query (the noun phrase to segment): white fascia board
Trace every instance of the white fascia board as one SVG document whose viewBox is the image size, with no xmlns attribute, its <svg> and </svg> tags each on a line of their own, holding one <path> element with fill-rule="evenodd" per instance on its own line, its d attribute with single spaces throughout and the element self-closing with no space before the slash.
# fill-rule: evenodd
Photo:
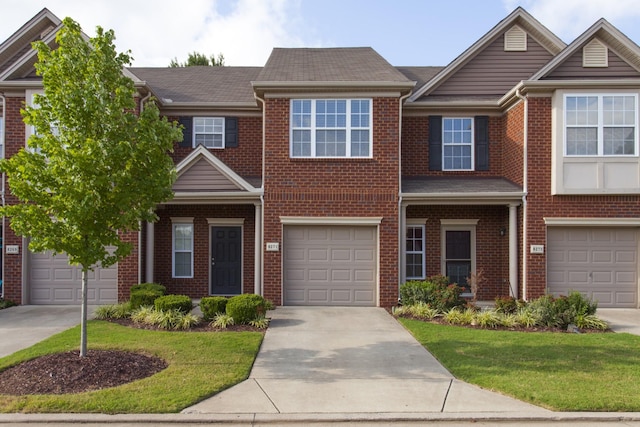
<svg viewBox="0 0 640 427">
<path fill-rule="evenodd" d="M 306 217 L 280 216 L 280 222 L 285 225 L 379 225 L 382 221 L 384 217 Z"/>
<path fill-rule="evenodd" d="M 548 217 L 543 217 L 546 226 L 583 226 L 606 227 L 636 227 L 640 226 L 640 218 L 570 218 Z"/>
</svg>

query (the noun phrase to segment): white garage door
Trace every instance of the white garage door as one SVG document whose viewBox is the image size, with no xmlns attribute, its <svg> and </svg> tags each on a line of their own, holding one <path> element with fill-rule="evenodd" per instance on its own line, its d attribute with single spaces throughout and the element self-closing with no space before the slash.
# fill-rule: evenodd
<svg viewBox="0 0 640 427">
<path fill-rule="evenodd" d="M 81 271 L 79 267 L 69 265 L 66 255 L 60 254 L 52 257 L 51 252 L 37 253 L 29 253 L 29 276 L 28 281 L 30 292 L 30 304 L 80 304 L 82 299 L 81 288 Z M 117 265 L 105 269 L 97 268 L 94 272 L 89 271 L 88 290 L 87 296 L 89 304 L 108 304 L 117 302 Z"/>
<path fill-rule="evenodd" d="M 547 282 L 549 292 L 556 295 L 560 294 L 565 295 L 572 290 L 578 291 L 597 301 L 599 307 L 637 307 L 638 283 L 638 233 L 635 229 L 625 228 L 549 228 L 547 236 L 548 247 L 547 262 Z"/>
<path fill-rule="evenodd" d="M 284 305 L 333 305 L 376 306 L 377 271 L 377 227 L 353 226 L 284 226 Z"/>
</svg>

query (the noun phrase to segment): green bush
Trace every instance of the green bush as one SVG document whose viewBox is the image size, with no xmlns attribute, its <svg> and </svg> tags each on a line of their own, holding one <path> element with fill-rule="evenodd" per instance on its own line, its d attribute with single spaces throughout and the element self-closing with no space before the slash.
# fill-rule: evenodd
<svg viewBox="0 0 640 427">
<path fill-rule="evenodd" d="M 248 324 L 252 321 L 265 316 L 269 303 L 261 296 L 254 294 L 242 294 L 229 299 L 226 305 L 226 313 L 233 318 L 236 324 Z"/>
<path fill-rule="evenodd" d="M 7 299 L 0 298 L 0 309 L 8 308 L 14 306 L 18 305 L 17 304 L 10 300 L 5 300 Z"/>
<path fill-rule="evenodd" d="M 509 296 L 505 297 L 497 297 L 495 300 L 495 307 L 497 312 L 508 314 L 512 314 L 516 313 L 518 309 L 518 305 L 517 301 L 514 297 Z"/>
<path fill-rule="evenodd" d="M 95 318 L 100 320 L 115 319 L 121 319 L 130 318 L 132 311 L 130 302 L 126 302 L 124 303 L 116 304 L 99 306 L 96 310 L 94 314 Z"/>
<path fill-rule="evenodd" d="M 191 313 L 187 313 L 177 310 L 172 310 L 162 311 L 146 306 L 144 306 L 132 313 L 131 318 L 134 322 L 158 327 L 159 328 L 169 330 L 187 330 L 199 323 L 200 318 Z"/>
<path fill-rule="evenodd" d="M 404 284 L 400 287 L 400 294 L 402 305 L 415 305 L 421 302 L 443 312 L 450 310 L 452 308 L 465 305 L 465 301 L 460 295 L 464 289 L 454 284 L 450 284 L 448 278 L 444 276 L 439 275 L 430 277 L 423 281 L 411 281 Z"/>
<path fill-rule="evenodd" d="M 166 294 L 166 287 L 162 285 L 154 283 L 143 283 L 131 287 L 130 294 L 131 309 L 136 309 L 143 306 L 153 306 L 156 299 Z"/>
<path fill-rule="evenodd" d="M 190 297 L 185 295 L 167 295 L 159 297 L 155 300 L 154 305 L 156 310 L 166 312 L 173 310 L 179 311 L 183 313 L 188 313 L 192 310 L 193 306 L 192 302 Z"/>
<path fill-rule="evenodd" d="M 203 314 L 203 317 L 207 320 L 211 320 L 215 318 L 216 314 L 226 313 L 226 306 L 229 299 L 225 297 L 214 296 L 210 297 L 203 297 L 200 302 L 200 308 Z"/>
</svg>

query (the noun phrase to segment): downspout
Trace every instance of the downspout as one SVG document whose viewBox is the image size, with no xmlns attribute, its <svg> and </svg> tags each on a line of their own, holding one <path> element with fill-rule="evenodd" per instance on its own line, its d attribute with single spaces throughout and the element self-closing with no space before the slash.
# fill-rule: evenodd
<svg viewBox="0 0 640 427">
<path fill-rule="evenodd" d="M 522 288 L 523 290 L 522 299 L 527 301 L 527 224 L 527 206 L 528 184 L 528 97 L 521 95 L 521 87 L 518 87 L 515 94 L 518 98 L 524 102 L 523 123 L 523 194 L 522 198 L 523 220 L 522 257 Z"/>
<path fill-rule="evenodd" d="M 263 269 L 264 271 L 264 253 L 263 249 L 264 243 L 264 221 L 265 213 L 264 196 L 266 165 L 265 157 L 266 153 L 266 107 L 265 100 L 261 98 L 254 92 L 254 98 L 262 104 L 263 113 L 262 122 L 262 174 L 260 199 L 261 209 L 261 217 L 255 219 L 256 223 L 260 220 L 260 234 L 256 243 L 255 256 L 259 264 L 256 269 L 255 288 L 258 295 L 264 296 Z"/>
<path fill-rule="evenodd" d="M 142 266 L 142 224 L 140 220 L 139 224 L 138 239 L 138 283 L 143 283 L 143 274 L 141 266 Z M 150 92 L 140 100 L 139 114 L 141 114 L 144 108 L 144 104 L 151 96 L 151 92 Z"/>
<path fill-rule="evenodd" d="M 406 95 L 399 97 L 398 130 L 399 137 L 398 142 L 398 182 L 399 186 L 398 201 L 398 243 L 399 247 L 398 254 L 398 291 L 406 277 L 406 267 L 404 261 L 406 248 L 404 243 L 406 234 L 405 215 L 403 215 L 402 182 L 402 135 L 403 103 L 411 94 L 409 91 Z M 398 292 L 398 303 L 400 300 L 400 296 Z"/>
<path fill-rule="evenodd" d="M 5 158 L 5 147 L 6 115 L 6 99 L 3 92 L 0 92 L 0 97 L 2 104 L 2 122 L 0 126 L 0 134 L 1 136 L 0 143 L 2 147 L 0 154 L 0 158 Z M 0 298 L 4 298 L 5 290 L 5 258 L 4 254 L 5 236 L 5 218 L 3 215 L 2 220 L 2 244 L 0 248 L 1 254 L 0 254 L 2 265 L 2 273 L 0 277 L 2 281 L 2 288 L 0 294 Z M 5 174 L 3 171 L 2 176 L 1 192 L 0 194 L 3 209 L 6 203 L 5 194 Z"/>
</svg>

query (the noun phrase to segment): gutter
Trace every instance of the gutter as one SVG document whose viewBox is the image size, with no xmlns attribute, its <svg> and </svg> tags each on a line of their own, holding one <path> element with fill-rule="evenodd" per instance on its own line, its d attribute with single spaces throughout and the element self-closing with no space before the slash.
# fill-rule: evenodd
<svg viewBox="0 0 640 427">
<path fill-rule="evenodd" d="M 140 220 L 139 224 L 138 239 L 138 283 L 143 283 L 142 260 L 142 223 Z M 152 96 L 151 92 L 150 92 L 140 100 L 139 107 L 139 115 L 143 112 L 144 107 L 144 103 Z M 148 245 L 145 249 L 145 256 L 149 249 L 149 248 Z M 149 234 L 147 234 L 147 239 L 149 239 Z"/>
<path fill-rule="evenodd" d="M 523 188 L 522 203 L 523 213 L 522 262 L 522 298 L 527 301 L 527 232 L 528 219 L 527 218 L 527 206 L 528 184 L 528 97 L 521 95 L 522 81 L 518 86 L 515 92 L 515 96 L 524 102 L 523 122 Z"/>
<path fill-rule="evenodd" d="M 264 218 L 265 214 L 264 203 L 264 192 L 266 168 L 266 161 L 265 157 L 266 153 L 266 106 L 264 98 L 259 97 L 254 90 L 254 98 L 262 104 L 262 175 L 260 192 L 261 218 L 255 218 L 256 226 L 260 225 L 260 234 L 256 242 L 255 255 L 259 263 L 256 269 L 255 288 L 257 294 L 264 297 L 264 283 L 263 279 L 264 261 L 264 251 L 262 250 L 264 245 Z"/>
</svg>

